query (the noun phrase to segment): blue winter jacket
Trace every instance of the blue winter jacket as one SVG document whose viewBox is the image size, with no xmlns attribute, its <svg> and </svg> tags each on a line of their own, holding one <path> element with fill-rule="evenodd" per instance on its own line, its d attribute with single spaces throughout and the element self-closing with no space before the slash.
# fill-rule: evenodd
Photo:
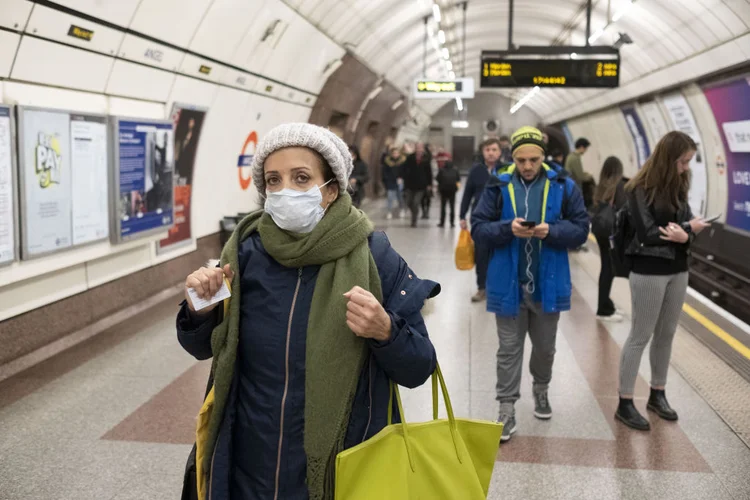
<svg viewBox="0 0 750 500">
<path fill-rule="evenodd" d="M 278 481 L 278 498 L 289 500 L 307 500 L 306 457 L 304 450 L 305 364 L 307 325 L 319 266 L 307 266 L 301 270 L 283 267 L 267 253 L 257 232 L 242 243 L 239 252 L 242 296 L 237 368 L 218 438 L 209 481 L 210 500 L 273 500 Z M 405 387 L 416 387 L 425 382 L 435 369 L 436 356 L 420 312 L 425 300 L 438 294 L 441 286 L 431 281 L 420 280 L 391 246 L 385 234 L 377 231 L 368 240 L 381 279 L 385 308 L 391 318 L 393 327 L 391 340 L 385 343 L 369 340 L 370 354 L 360 375 L 344 445 L 349 448 L 375 435 L 386 426 L 390 379 Z M 190 314 L 184 304 L 177 318 L 178 338 L 183 347 L 198 359 L 211 358 L 210 335 L 220 316 L 220 309 L 203 321 Z M 299 279 L 299 289 L 293 315 L 291 309 Z M 393 413 L 396 421 L 400 421 L 397 410 Z"/>
<path fill-rule="evenodd" d="M 559 172 L 544 163 L 542 175 L 546 178 L 542 220 L 549 224 L 549 235 L 543 240 L 537 240 L 541 246 L 539 276 L 543 311 L 548 314 L 569 310 L 572 288 L 567 250 L 579 247 L 586 241 L 589 231 L 589 219 L 580 190 L 564 171 Z M 513 235 L 511 225 L 516 216 L 515 194 L 510 181 L 516 174 L 515 165 L 511 165 L 508 169 L 494 176 L 489 182 L 472 216 L 472 237 L 477 244 L 493 249 L 487 276 L 487 310 L 501 316 L 516 316 L 519 311 L 523 292 L 519 279 L 519 256 L 522 240 Z"/>
</svg>

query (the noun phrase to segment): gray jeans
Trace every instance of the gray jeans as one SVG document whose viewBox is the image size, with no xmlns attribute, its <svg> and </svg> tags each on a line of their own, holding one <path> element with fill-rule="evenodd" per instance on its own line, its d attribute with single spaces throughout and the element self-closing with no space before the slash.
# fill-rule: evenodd
<svg viewBox="0 0 750 500">
<path fill-rule="evenodd" d="M 529 294 L 525 293 L 518 317 L 496 316 L 499 347 L 497 354 L 497 400 L 501 402 L 516 402 L 520 397 L 520 391 L 525 337 L 528 332 L 532 345 L 532 352 L 529 366 L 535 392 L 546 391 L 551 380 L 555 351 L 556 335 L 560 313 L 548 314 L 543 313 L 541 304 L 535 303 Z"/>
<path fill-rule="evenodd" d="M 631 291 L 632 315 L 631 331 L 622 349 L 620 368 L 620 384 L 619 391 L 621 396 L 632 396 L 643 352 L 650 339 L 651 387 L 660 387 L 666 384 L 673 340 L 679 322 L 688 284 L 688 273 L 685 272 L 673 275 L 657 276 L 631 273 L 629 279 Z"/>
</svg>

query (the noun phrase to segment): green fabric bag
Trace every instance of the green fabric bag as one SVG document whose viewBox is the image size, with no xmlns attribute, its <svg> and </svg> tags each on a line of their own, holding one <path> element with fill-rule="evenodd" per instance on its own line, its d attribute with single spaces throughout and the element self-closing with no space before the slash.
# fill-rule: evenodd
<svg viewBox="0 0 750 500">
<path fill-rule="evenodd" d="M 335 500 L 456 500 L 477 500 L 486 498 L 500 443 L 503 425 L 499 423 L 455 418 L 450 400 L 440 367 L 438 365 L 432 377 L 433 401 L 433 420 L 425 423 L 406 423 L 397 386 L 391 382 L 391 398 L 388 409 L 388 426 L 364 443 L 339 453 L 336 460 L 336 477 Z M 438 381 L 441 387 L 449 419 L 438 419 Z M 391 424 L 392 402 L 394 393 L 403 421 L 399 424 Z"/>
</svg>

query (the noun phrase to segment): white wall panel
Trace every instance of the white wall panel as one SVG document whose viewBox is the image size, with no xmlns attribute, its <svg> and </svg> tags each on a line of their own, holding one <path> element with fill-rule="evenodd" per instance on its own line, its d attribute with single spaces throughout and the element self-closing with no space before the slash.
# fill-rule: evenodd
<svg viewBox="0 0 750 500">
<path fill-rule="evenodd" d="M 7 81 L 4 85 L 3 102 L 13 104 L 70 110 L 100 114 L 106 114 L 108 109 L 107 98 L 103 95 L 64 89 L 51 88 L 46 86 L 29 84 Z"/>
<path fill-rule="evenodd" d="M 84 48 L 109 55 L 115 55 L 124 37 L 124 32 L 110 28 L 40 5 L 35 5 L 27 26 L 26 31 L 45 38 L 59 41 L 63 43 Z M 91 38 L 87 40 L 69 35 L 74 26 L 92 32 Z"/>
<path fill-rule="evenodd" d="M 108 97 L 109 105 L 108 114 L 115 116 L 124 116 L 155 119 L 163 119 L 167 118 L 167 113 L 165 105 L 160 103 L 155 103 L 116 97 Z"/>
<path fill-rule="evenodd" d="M 9 76 L 13 62 L 21 37 L 18 33 L 12 33 L 4 31 L 0 31 L 0 78 L 4 78 Z"/>
<path fill-rule="evenodd" d="M 186 53 L 130 34 L 126 34 L 121 45 L 119 53 L 119 57 L 124 58 L 138 62 L 151 65 L 172 71 L 177 71 Z"/>
<path fill-rule="evenodd" d="M 226 61 L 230 60 L 236 48 L 252 23 L 258 5 L 258 1 L 246 0 L 214 0 L 202 21 L 190 44 L 189 49 L 195 52 L 217 59 Z"/>
<path fill-rule="evenodd" d="M 252 186 L 246 191 L 242 190 L 239 183 L 237 161 L 247 137 L 254 129 L 247 125 L 249 113 L 258 113 L 248 108 L 251 100 L 258 97 L 248 93 L 220 86 L 204 123 L 196 158 L 196 167 L 194 175 L 191 209 L 192 230 L 198 238 L 219 231 L 219 220 L 226 215 L 233 215 L 240 211 L 248 211 L 255 207 L 252 200 Z M 254 154 L 254 148 L 246 153 Z"/>
<path fill-rule="evenodd" d="M 275 47 L 286 32 L 289 25 L 298 15 L 279 0 L 266 0 L 256 7 L 253 22 L 237 48 L 232 63 L 253 72 L 263 74 L 266 65 L 272 56 Z"/>
<path fill-rule="evenodd" d="M 254 91 L 265 96 L 277 96 L 281 97 L 282 89 L 286 88 L 280 84 L 271 81 L 264 78 L 259 78 L 255 86 Z"/>
<path fill-rule="evenodd" d="M 113 67 L 106 90 L 108 94 L 166 102 L 170 93 L 175 77 L 173 73 L 121 60 L 116 60 Z"/>
<path fill-rule="evenodd" d="M 23 37 L 20 44 L 11 76 L 13 79 L 98 92 L 103 92 L 114 60 L 109 57 L 33 38 Z"/>
<path fill-rule="evenodd" d="M 21 30 L 25 27 L 33 6 L 35 5 L 27 0 L 0 0 L 0 26 L 11 29 L 17 30 Z"/>
<path fill-rule="evenodd" d="M 258 79 L 256 76 L 231 68 L 227 68 L 221 79 L 222 84 L 248 91 L 252 91 L 256 87 Z"/>
<path fill-rule="evenodd" d="M 86 263 L 88 288 L 92 288 L 108 282 L 128 275 L 151 266 L 150 253 L 150 245 L 141 243 L 140 245 L 115 255 L 109 255 Z M 164 233 L 161 237 L 166 237 L 168 233 Z"/>
<path fill-rule="evenodd" d="M 141 0 L 130 27 L 134 30 L 168 42 L 181 47 L 187 47 L 193 35 L 196 31 L 212 0 Z"/>
<path fill-rule="evenodd" d="M 170 110 L 173 102 L 188 103 L 199 106 L 210 107 L 213 101 L 217 91 L 220 87 L 214 84 L 179 75 L 177 74 L 171 94 L 167 103 L 167 110 Z"/>
<path fill-rule="evenodd" d="M 140 0 L 112 0 L 108 1 L 96 0 L 55 0 L 56 3 L 87 14 L 123 27 L 128 27 Z"/>
<path fill-rule="evenodd" d="M 33 279 L 0 287 L 0 321 L 34 309 L 86 290 L 86 277 L 85 266 L 78 265 L 64 269 L 36 276 Z"/>
</svg>

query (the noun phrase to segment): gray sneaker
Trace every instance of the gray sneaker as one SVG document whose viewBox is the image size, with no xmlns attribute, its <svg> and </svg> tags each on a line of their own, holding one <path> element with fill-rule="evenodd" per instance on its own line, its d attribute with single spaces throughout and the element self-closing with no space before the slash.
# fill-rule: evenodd
<svg viewBox="0 0 750 500">
<path fill-rule="evenodd" d="M 534 392 L 535 407 L 534 414 L 536 418 L 546 420 L 552 418 L 552 411 L 551 407 L 549 403 L 547 391 Z"/>
<path fill-rule="evenodd" d="M 516 427 L 515 412 L 513 403 L 501 403 L 500 406 L 499 416 L 497 422 L 503 424 L 503 430 L 501 438 L 501 443 L 510 440 L 512 434 L 516 433 Z"/>
</svg>

